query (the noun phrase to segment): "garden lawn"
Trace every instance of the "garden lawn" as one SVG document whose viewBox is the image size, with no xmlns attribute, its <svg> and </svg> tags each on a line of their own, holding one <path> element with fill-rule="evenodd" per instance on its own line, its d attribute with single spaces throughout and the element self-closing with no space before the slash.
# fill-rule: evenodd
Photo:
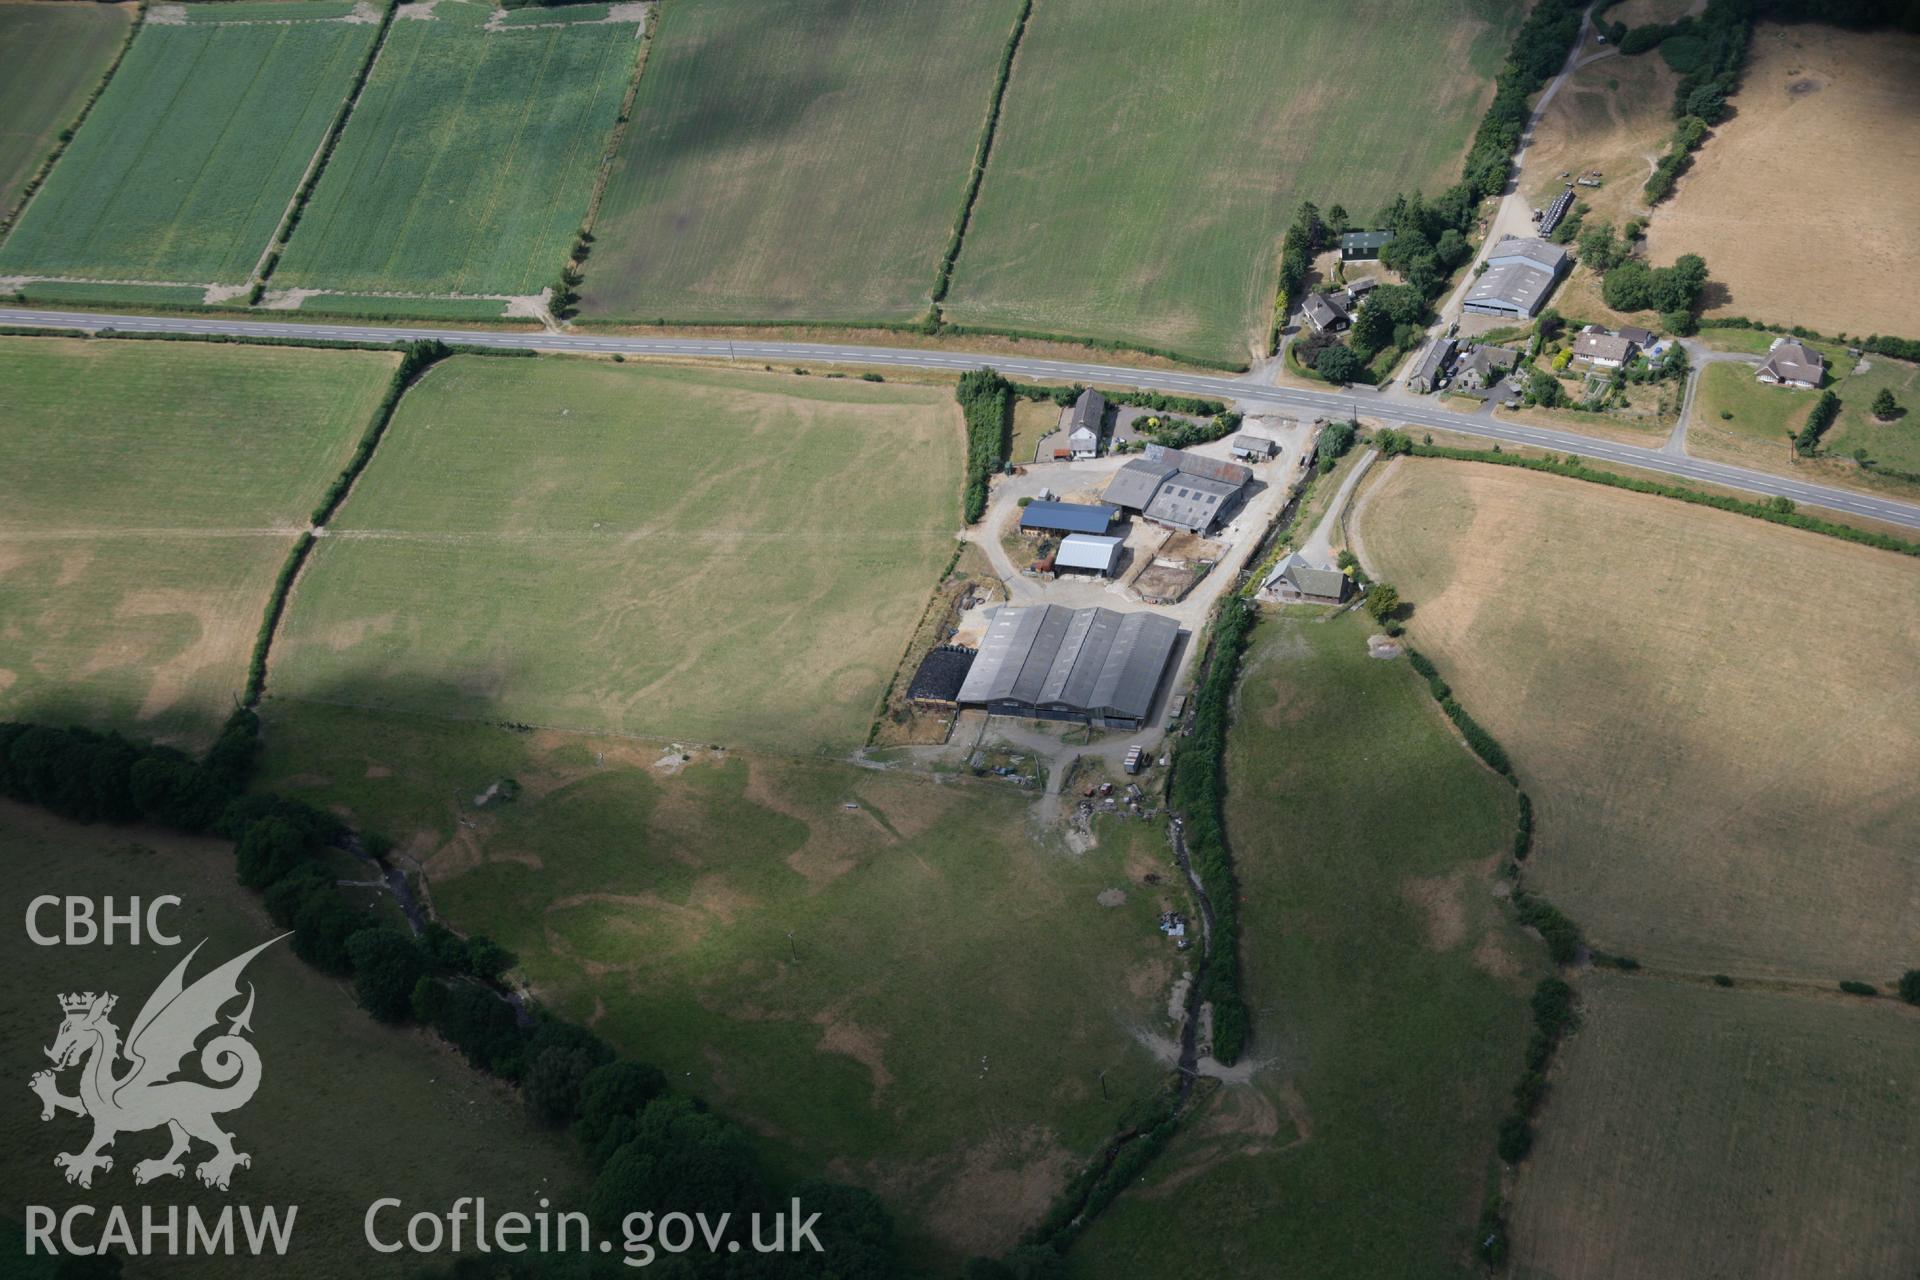
<svg viewBox="0 0 1920 1280">
<path fill-rule="evenodd" d="M 0 2 L 0 215 L 11 210 L 61 132 L 71 126 L 123 42 L 132 16 L 130 5 L 27 2 Z"/>
<path fill-rule="evenodd" d="M 82 723 L 192 744 L 208 738 L 245 685 L 248 658 L 277 573 L 315 503 L 343 466 L 390 379 L 398 357 L 381 353 L 329 352 L 189 343 L 10 337 L 0 343 L 0 543 L 0 718 Z"/>
<path fill-rule="evenodd" d="M 966 1255 L 1004 1252 L 1042 1215 L 1068 1178 L 1168 1075 L 1133 1032 L 1162 1026 L 1177 953 L 1154 929 L 1163 900 L 1140 876 L 1173 874 L 1162 832 L 1139 823 L 1078 856 L 1029 834 L 1029 793 L 999 781 L 951 780 L 695 747 L 685 755 L 628 739 L 540 732 L 279 701 L 267 705 L 263 785 L 347 812 L 360 827 L 396 836 L 403 861 L 417 860 L 437 911 L 459 929 L 483 931 L 513 949 L 539 998 L 741 1121 L 780 1178 L 826 1175 L 874 1189 L 917 1254 L 949 1274 Z M 519 784 L 515 799 L 478 801 L 506 777 Z M 1126 901 L 1102 906 L 1099 894 L 1118 887 Z"/>
<path fill-rule="evenodd" d="M 486 1196 L 493 1212 L 536 1209 L 543 1195 L 559 1210 L 584 1208 L 583 1170 L 566 1135 L 536 1129 L 511 1089 L 473 1070 L 434 1037 L 377 1023 L 356 1005 L 351 987 L 303 964 L 282 941 L 251 961 L 242 980 L 255 990 L 250 1037 L 262 1060 L 259 1091 L 245 1107 L 220 1119 L 252 1164 L 236 1171 L 226 1196 L 201 1187 L 192 1170 L 211 1150 L 196 1142 L 183 1179 L 162 1179 L 135 1190 L 133 1165 L 167 1150 L 165 1129 L 121 1133 L 112 1150 L 113 1168 L 97 1175 L 91 1190 L 67 1184 L 51 1157 L 84 1146 L 88 1122 L 65 1113 L 45 1122 L 25 1086 L 60 1024 L 59 992 L 110 991 L 120 999 L 113 1018 L 123 1032 L 167 973 L 204 939 L 189 980 L 280 933 L 254 895 L 236 885 L 232 844 L 138 827 L 82 826 L 0 800 L 0 847 L 7 855 L 0 905 L 11 925 L 3 953 L 10 976 L 0 1006 L 9 1034 L 0 1044 L 0 1065 L 22 1094 L 0 1120 L 0 1249 L 8 1250 L 7 1276 L 35 1280 L 73 1274 L 44 1258 L 23 1258 L 17 1231 L 22 1205 L 96 1205 L 99 1217 L 76 1219 L 76 1237 L 92 1242 L 105 1225 L 105 1203 L 123 1202 L 139 1231 L 139 1204 L 150 1205 L 163 1226 L 168 1209 L 194 1207 L 211 1221 L 232 1201 L 297 1214 L 286 1255 L 273 1261 L 273 1274 L 306 1280 L 417 1275 L 418 1255 L 376 1253 L 366 1245 L 361 1221 L 376 1198 L 402 1196 L 409 1208 L 443 1212 L 458 1196 Z M 117 905 L 177 894 L 181 905 L 161 911 L 160 923 L 181 937 L 180 946 L 31 946 L 20 924 L 31 898 L 78 894 Z M 139 1273 L 167 1280 L 257 1277 L 264 1270 L 256 1257 L 165 1256 L 161 1237 Z M 397 1236 L 406 1216 L 389 1212 L 380 1225 Z M 76 1072 L 61 1078 L 62 1092 L 74 1093 Z"/>
<path fill-rule="evenodd" d="M 1241 954 L 1253 1024 L 1250 1083 L 1227 1083 L 1186 1120 L 1166 1151 L 1086 1232 L 1067 1257 L 1072 1276 L 1246 1275 L 1456 1277 L 1472 1276 L 1473 1231 L 1493 1168 L 1495 1129 L 1522 1068 L 1528 990 L 1546 968 L 1542 947 L 1511 924 L 1493 892 L 1497 865 L 1510 844 L 1516 806 L 1510 789 L 1461 745 L 1407 665 L 1368 658 L 1365 621 L 1352 615 L 1325 620 L 1292 612 L 1262 621 L 1246 655 L 1227 752 L 1228 827 L 1241 894 Z"/>
<path fill-rule="evenodd" d="M 1284 14 L 1250 3 L 1171 8 L 1154 0 L 1044 0 L 1036 5 L 1006 95 L 995 145 L 944 313 L 953 322 L 1062 333 L 1244 362 L 1267 338 L 1277 277 L 1279 241 L 1301 199 L 1344 206 L 1362 226 L 1397 192 L 1436 192 L 1453 183 L 1522 9 L 1504 0 L 1440 7 L 1411 0 L 1371 0 L 1354 6 L 1292 6 Z"/>
<path fill-rule="evenodd" d="M 925 313 L 941 257 L 958 214 L 1003 50 L 1019 10 L 1018 0 L 761 0 L 678 0 L 663 8 L 636 104 L 601 207 L 582 306 L 591 315 L 620 319 L 910 321 Z"/>
<path fill-rule="evenodd" d="M 72 275 L 178 283 L 243 283 L 264 251 L 325 132 L 342 104 L 377 29 L 373 23 L 330 21 L 146 24 L 81 130 L 0 249 L 0 274 Z"/>
<path fill-rule="evenodd" d="M 801 751 L 844 751 L 860 745 L 940 569 L 953 553 L 962 435 L 952 395 L 943 389 L 722 370 L 644 368 L 584 360 L 457 357 L 432 370 L 402 401 L 391 428 L 297 584 L 270 677 L 270 696 Z"/>
<path fill-rule="evenodd" d="M 428 20 L 396 19 L 340 143 L 273 276 L 275 286 L 526 295 L 554 282 L 588 208 L 594 179 L 641 48 L 638 24 L 593 22 L 487 31 L 480 26 L 491 10 L 481 5 L 438 5 Z M 540 10 L 550 23 L 571 10 Z"/>
</svg>

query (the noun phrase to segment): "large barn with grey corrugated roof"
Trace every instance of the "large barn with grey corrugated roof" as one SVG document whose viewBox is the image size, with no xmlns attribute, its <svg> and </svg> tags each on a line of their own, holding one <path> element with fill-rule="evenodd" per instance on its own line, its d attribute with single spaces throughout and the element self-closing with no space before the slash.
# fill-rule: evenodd
<svg viewBox="0 0 1920 1280">
<path fill-rule="evenodd" d="M 1119 612 L 1104 608 L 1072 609 L 1052 604 L 1032 606 L 1003 605 L 996 610 L 958 696 L 960 706 L 981 707 L 994 714 L 1088 722 L 1103 727 L 1133 729 L 1145 724 L 1179 638 L 1179 624 L 1172 618 L 1148 612 Z"/>
</svg>

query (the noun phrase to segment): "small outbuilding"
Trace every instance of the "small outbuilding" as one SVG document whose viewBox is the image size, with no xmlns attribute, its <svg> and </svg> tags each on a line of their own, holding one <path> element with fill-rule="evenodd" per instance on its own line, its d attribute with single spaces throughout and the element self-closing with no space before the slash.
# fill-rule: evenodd
<svg viewBox="0 0 1920 1280">
<path fill-rule="evenodd" d="M 1105 534 L 1112 522 L 1119 514 L 1116 508 L 1103 504 L 1078 504 L 1055 501 L 1033 501 L 1021 511 L 1020 526 L 1022 533 Z"/>
<path fill-rule="evenodd" d="M 1429 393 L 1435 390 L 1445 376 L 1457 349 L 1457 342 L 1451 338 L 1441 337 L 1432 340 L 1423 351 L 1408 376 L 1407 384 L 1411 390 L 1423 393 Z"/>
<path fill-rule="evenodd" d="M 1262 583 L 1262 589 L 1273 592 L 1280 600 L 1305 602 L 1338 603 L 1343 600 L 1351 584 L 1346 574 L 1333 566 L 1312 564 L 1297 553 L 1289 553 L 1276 564 Z"/>
<path fill-rule="evenodd" d="M 1351 231 L 1340 236 L 1340 250 L 1342 261 L 1364 260 L 1377 260 L 1383 247 L 1391 238 L 1391 233 L 1383 230 Z"/>
<path fill-rule="evenodd" d="M 1054 555 L 1054 572 L 1074 571 L 1087 572 L 1103 577 L 1112 577 L 1117 572 L 1124 549 L 1124 539 L 1118 537 L 1083 534 L 1072 534 L 1063 539 Z"/>
<path fill-rule="evenodd" d="M 1236 458 L 1258 461 L 1269 460 L 1277 454 L 1279 447 L 1276 441 L 1263 437 L 1243 433 L 1234 435 L 1229 442 L 1230 450 Z"/>
</svg>

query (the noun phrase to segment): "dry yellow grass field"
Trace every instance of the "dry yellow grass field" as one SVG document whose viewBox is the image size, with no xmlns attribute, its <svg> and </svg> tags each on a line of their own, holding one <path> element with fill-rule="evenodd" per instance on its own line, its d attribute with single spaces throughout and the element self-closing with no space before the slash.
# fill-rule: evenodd
<svg viewBox="0 0 1920 1280">
<path fill-rule="evenodd" d="M 1838 995 L 1805 995 L 1596 974 L 1581 982 L 1583 1028 L 1567 1045 L 1541 1118 L 1539 1137 L 1511 1198 L 1515 1280 L 1643 1280 L 1647 1277 L 1741 1277 L 1745 1280 L 1911 1277 L 1920 1269 L 1920 1199 L 1913 1194 L 1914 1151 L 1920 1146 L 1920 1011 Z"/>
<path fill-rule="evenodd" d="M 1708 973 L 1888 982 L 1920 955 L 1920 694 L 1920 561 L 1718 511 L 1536 473 L 1446 462 L 1401 460 L 1369 490 L 1356 523 L 1364 562 L 1414 603 L 1411 638 L 1438 663 L 1464 705 L 1509 749 L 1538 809 L 1538 836 L 1524 879 L 1580 922 L 1595 945 L 1665 967 Z"/>
<path fill-rule="evenodd" d="M 1840 333 L 1920 333 L 1920 300 L 1913 287 L 1913 264 L 1920 255 L 1920 36 L 1891 32 L 1849 33 L 1821 25 L 1757 26 L 1741 89 L 1732 101 L 1737 113 L 1706 143 L 1668 201 L 1656 210 L 1647 235 L 1650 257 L 1663 265 L 1690 251 L 1706 257 L 1714 281 L 1725 287 L 1708 310 Z"/>
<path fill-rule="evenodd" d="M 1521 182 L 1533 207 L 1541 207 L 1565 187 L 1560 175 L 1598 169 L 1603 176 L 1601 188 L 1579 188 L 1578 198 L 1590 205 L 1589 222 L 1608 221 L 1618 227 L 1629 217 L 1646 212 L 1640 190 L 1665 146 L 1673 127 L 1670 109 L 1677 76 L 1657 53 L 1628 57 L 1604 56 L 1578 69 L 1556 94 L 1534 132 Z"/>
</svg>

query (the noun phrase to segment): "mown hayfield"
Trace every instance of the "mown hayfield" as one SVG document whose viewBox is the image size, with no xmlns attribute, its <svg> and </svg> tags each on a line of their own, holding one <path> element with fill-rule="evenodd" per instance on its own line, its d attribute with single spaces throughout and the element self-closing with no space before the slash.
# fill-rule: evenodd
<svg viewBox="0 0 1920 1280">
<path fill-rule="evenodd" d="M 130 5 L 8 1 L 0 4 L 0 213 L 10 211 L 62 131 L 71 125 L 123 42 L 133 14 Z"/>
<path fill-rule="evenodd" d="M 1816 24 L 1761 24 L 1756 27 L 1731 117 L 1700 150 L 1670 199 L 1656 208 L 1646 236 L 1650 256 L 1661 265 L 1691 251 L 1707 258 L 1717 290 L 1710 292 L 1708 313 L 1739 315 L 1836 334 L 1920 334 L 1920 303 L 1911 287 L 1913 262 L 1920 253 L 1920 131 L 1911 126 L 1920 111 L 1920 35 L 1893 31 L 1851 32 Z M 1809 242 L 1803 228 L 1820 218 L 1833 192 L 1845 192 L 1848 234 Z M 1797 162 L 1789 174 L 1776 165 L 1778 140 L 1799 139 Z"/>
<path fill-rule="evenodd" d="M 957 529 L 961 426 L 945 390 L 718 370 L 649 369 L 578 360 L 459 357 L 432 371 L 403 401 L 391 429 L 296 589 L 270 681 L 271 696 L 802 751 L 843 751 L 861 744 Z"/>
<path fill-rule="evenodd" d="M 1173 8 L 1150 0 L 1049 0 L 1036 6 L 1008 90 L 995 146 L 945 312 L 951 320 L 1139 343 L 1240 362 L 1267 335 L 1277 273 L 1279 240 L 1300 199 L 1343 204 L 1356 220 L 1369 219 L 1395 192 L 1438 191 L 1453 183 L 1522 7 L 1502 0 L 1439 8 L 1413 0 L 1375 0 L 1355 6 L 1294 6 L 1282 13 L 1255 4 Z"/>
<path fill-rule="evenodd" d="M 379 399 L 398 358 L 389 355 L 172 343 L 15 337 L 0 344 L 0 577 L 0 717 L 73 721 L 194 744 L 210 734 L 244 686 L 248 658 L 275 577 L 317 499 L 340 470 Z"/>
<path fill-rule="evenodd" d="M 1118 1199 L 1068 1254 L 1071 1274 L 1088 1277 L 1180 1275 L 1441 1277 L 1471 1275 L 1472 1234 L 1492 1167 L 1494 1137 L 1529 1034 L 1526 994 L 1545 968 L 1543 949 L 1508 922 L 1492 891 L 1516 810 L 1511 790 L 1463 748 L 1405 664 L 1366 657 L 1366 626 L 1352 616 L 1325 622 L 1293 616 L 1263 621 L 1249 649 L 1228 750 L 1229 826 L 1243 898 L 1241 948 L 1254 1027 L 1252 1083 L 1228 1083 L 1189 1120 L 1138 1186 Z"/>
<path fill-rule="evenodd" d="M 417 1273 L 419 1256 L 376 1254 L 364 1241 L 361 1222 L 369 1204 L 383 1196 L 403 1197 L 411 1208 L 442 1211 L 460 1195 L 486 1195 L 495 1212 L 536 1209 L 542 1195 L 565 1207 L 580 1207 L 582 1171 L 565 1136 L 539 1130 L 528 1121 L 516 1096 L 428 1035 L 381 1026 L 357 1006 L 350 986 L 308 968 L 282 943 L 258 955 L 244 974 L 256 991 L 250 1037 L 262 1057 L 261 1086 L 249 1105 L 221 1120 L 253 1164 L 237 1171 L 227 1196 L 201 1188 L 191 1170 L 209 1150 L 196 1143 L 184 1180 L 165 1179 L 134 1189 L 133 1164 L 166 1151 L 165 1130 L 122 1133 L 113 1148 L 114 1166 L 86 1189 L 67 1184 L 51 1157 L 80 1149 L 91 1125 L 67 1113 L 44 1123 L 25 1081 L 41 1068 L 61 1017 L 58 993 L 107 990 L 120 997 L 114 1020 L 125 1034 L 149 993 L 196 943 L 206 942 L 188 973 L 193 978 L 279 933 L 255 897 L 234 880 L 232 844 L 135 827 L 79 826 L 9 802 L 0 802 L 0 846 L 6 856 L 0 903 L 10 923 L 4 955 L 11 978 L 0 1003 L 9 1034 L 0 1045 L 0 1066 L 20 1094 L 0 1119 L 0 1191 L 9 1201 L 0 1230 L 9 1276 L 53 1277 L 55 1270 L 19 1257 L 21 1205 L 100 1205 L 90 1228 L 81 1220 L 80 1238 L 97 1239 L 109 1203 L 125 1204 L 138 1229 L 140 1204 L 217 1214 L 223 1202 L 299 1208 L 290 1246 L 276 1274 L 320 1279 L 352 1274 L 395 1278 Z M 29 901 L 40 894 L 111 897 L 116 905 L 172 893 L 183 903 L 160 919 L 183 939 L 181 946 L 42 947 L 29 944 L 21 924 Z M 139 1272 L 158 1277 L 245 1277 L 261 1273 L 258 1259 L 142 1257 Z M 69 1071 L 60 1084 L 71 1095 L 76 1076 Z"/>
<path fill-rule="evenodd" d="M 338 147 L 275 273 L 275 285 L 433 292 L 532 294 L 554 281 L 588 207 L 593 181 L 641 47 L 637 22 L 588 22 L 493 32 L 485 30 L 486 5 L 438 4 L 428 18 L 396 20 Z"/>
<path fill-rule="evenodd" d="M 1169 869 L 1163 836 L 1141 824 L 1076 857 L 1028 835 L 1028 794 L 998 782 L 948 782 L 845 765 L 695 749 L 690 760 L 647 744 L 277 701 L 267 707 L 265 785 L 349 812 L 360 826 L 398 837 L 401 857 L 419 859 L 436 910 L 463 929 L 480 929 L 513 948 L 540 998 L 712 1102 L 751 1131 L 775 1171 L 795 1178 L 826 1173 L 876 1190 L 917 1252 L 945 1261 L 1009 1247 L 1124 1116 L 1166 1077 L 1133 1028 L 1161 1029 L 1177 953 L 1153 928 L 1161 899 L 1140 875 Z M 517 799 L 475 803 L 505 777 L 520 784 Z M 1096 901 L 1109 888 L 1127 891 L 1118 907 Z"/>
<path fill-rule="evenodd" d="M 908 321 L 925 313 L 939 263 L 960 206 L 1000 58 L 1019 8 L 1016 0 L 955 4 L 939 0 L 791 0 L 743 5 L 731 0 L 683 0 L 664 7 L 635 108 L 600 211 L 583 304 L 587 313 L 622 319 Z"/>
<path fill-rule="evenodd" d="M 1581 983 L 1584 1026 L 1566 1046 L 1512 1205 L 1513 1274 L 1521 1280 L 1632 1280 L 1652 1276 L 1735 1276 L 1757 1280 L 1794 1280 L 1799 1277 L 1905 1277 L 1920 1271 L 1920 1201 L 1913 1195 L 1913 1173 L 1920 1146 L 1920 1014 L 1889 1002 L 1735 989 L 1595 974 Z"/>
<path fill-rule="evenodd" d="M 337 113 L 377 28 L 369 22 L 301 21 L 146 23 L 83 127 L 0 249 L 0 273 L 71 275 L 184 283 L 243 282 L 266 248 L 323 135 Z M 302 5 L 278 5 L 295 17 Z"/>
<path fill-rule="evenodd" d="M 1538 836 L 1524 878 L 1578 921 L 1596 947 L 1692 972 L 1889 981 L 1920 956 L 1920 795 L 1913 786 L 1920 752 L 1920 561 L 1722 512 L 1534 473 L 1437 461 L 1399 461 L 1378 482 L 1357 519 L 1365 562 L 1413 603 L 1410 637 L 1434 658 L 1464 704 L 1510 751 L 1538 809 Z"/>
</svg>

